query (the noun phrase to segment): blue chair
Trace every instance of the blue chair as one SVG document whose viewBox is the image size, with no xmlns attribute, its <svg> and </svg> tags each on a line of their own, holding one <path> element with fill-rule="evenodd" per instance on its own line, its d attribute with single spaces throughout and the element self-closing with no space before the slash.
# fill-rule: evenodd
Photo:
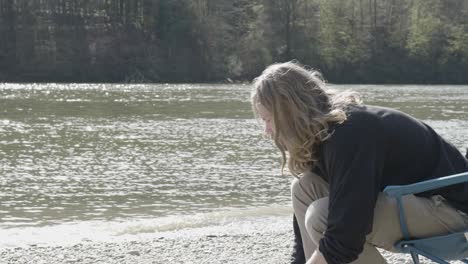
<svg viewBox="0 0 468 264">
<path fill-rule="evenodd" d="M 438 236 L 420 239 L 410 239 L 408 230 L 405 219 L 405 213 L 402 204 L 401 197 L 405 195 L 419 193 L 459 183 L 468 182 L 468 172 L 453 175 L 402 186 L 387 186 L 383 192 L 392 197 L 396 198 L 399 211 L 399 219 L 402 232 L 404 239 L 399 242 L 395 245 L 396 249 L 401 252 L 411 254 L 414 263 L 419 264 L 419 254 L 437 263 L 444 264 L 450 264 L 447 260 L 460 260 L 464 263 L 468 263 L 468 234 L 468 229 L 461 232 Z"/>
</svg>

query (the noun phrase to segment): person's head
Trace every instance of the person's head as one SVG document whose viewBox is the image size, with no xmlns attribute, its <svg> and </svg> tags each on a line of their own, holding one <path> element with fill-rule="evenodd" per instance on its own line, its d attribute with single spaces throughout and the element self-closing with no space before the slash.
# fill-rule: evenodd
<svg viewBox="0 0 468 264">
<path fill-rule="evenodd" d="M 265 133 L 272 137 L 276 145 L 281 152 L 283 159 L 282 169 L 286 162 L 291 173 L 296 176 L 307 170 L 312 168 L 316 160 L 316 147 L 330 136 L 329 124 L 343 122 L 346 118 L 344 108 L 350 104 L 359 103 L 359 99 L 351 93 L 335 95 L 325 90 L 325 84 L 320 75 L 317 71 L 309 70 L 296 62 L 286 62 L 271 65 L 265 69 L 261 75 L 254 79 L 253 89 L 251 98 L 253 110 L 256 117 L 262 119 L 265 123 Z"/>
</svg>

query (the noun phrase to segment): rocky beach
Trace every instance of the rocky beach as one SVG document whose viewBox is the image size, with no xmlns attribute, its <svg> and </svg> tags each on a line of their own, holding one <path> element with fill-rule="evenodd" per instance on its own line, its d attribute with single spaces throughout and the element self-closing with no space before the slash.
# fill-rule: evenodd
<svg viewBox="0 0 468 264">
<path fill-rule="evenodd" d="M 198 228 L 185 229 L 153 234 L 143 237 L 114 241 L 101 242 L 85 241 L 77 244 L 64 246 L 54 245 L 30 245 L 26 247 L 4 248 L 0 249 L 0 263 L 26 263 L 44 264 L 83 263 L 109 263 L 113 264 L 122 263 L 150 263 L 154 264 L 179 263 L 247 263 L 251 264 L 276 263 L 289 263 L 293 235 L 289 217 L 283 217 L 266 218 L 261 221 L 245 221 L 230 223 L 224 225 Z M 411 263 L 409 255 L 393 253 L 381 250 L 384 256 L 391 264 Z M 422 263 L 432 263 L 423 259 Z"/>
</svg>

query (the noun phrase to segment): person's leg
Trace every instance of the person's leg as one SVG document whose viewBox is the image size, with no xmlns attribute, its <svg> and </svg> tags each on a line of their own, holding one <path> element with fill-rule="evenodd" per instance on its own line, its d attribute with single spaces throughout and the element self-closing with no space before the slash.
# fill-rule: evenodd
<svg viewBox="0 0 468 264">
<path fill-rule="evenodd" d="M 422 238 L 466 229 L 468 226 L 468 216 L 461 213 L 448 204 L 441 196 L 434 196 L 430 198 L 417 197 L 413 195 L 409 195 L 402 198 L 405 210 L 407 223 L 411 237 Z M 375 247 L 379 247 L 390 251 L 394 251 L 394 244 L 403 238 L 401 231 L 396 200 L 381 193 L 378 197 L 374 213 L 373 230 L 367 237 L 367 241 L 362 252 L 354 263 L 364 264 L 377 263 L 386 263 L 383 258 Z M 327 227 L 328 205 L 328 197 L 314 201 L 306 211 L 305 224 L 309 236 L 314 244 L 317 244 L 322 237 Z"/>
<path fill-rule="evenodd" d="M 436 195 L 429 198 L 408 195 L 401 198 L 405 213 L 408 230 L 411 238 L 422 238 L 445 234 L 465 230 L 468 226 L 468 216 L 452 207 L 442 196 Z M 369 242 L 381 248 L 391 251 L 395 251 L 394 244 L 404 238 L 400 226 L 398 210 L 396 200 L 381 193 L 377 201 L 374 216 L 373 231 L 367 238 Z"/>
<path fill-rule="evenodd" d="M 304 252 L 302 239 L 300 231 L 300 228 L 297 221 L 297 217 L 293 214 L 293 226 L 294 236 L 293 247 L 293 251 L 291 255 L 291 264 L 303 264 L 306 262 L 306 258 Z"/>
<path fill-rule="evenodd" d="M 328 184 L 324 180 L 314 173 L 310 172 L 311 173 L 306 173 L 299 179 L 295 179 L 292 184 L 291 188 L 292 196 L 292 203 L 294 211 L 297 221 L 302 239 L 302 243 L 306 259 L 309 259 L 315 250 L 317 246 L 313 243 L 310 237 L 307 233 L 305 226 L 305 216 L 307 209 L 312 202 L 328 195 Z"/>
<path fill-rule="evenodd" d="M 328 207 L 329 201 L 328 196 L 323 198 L 315 201 L 309 206 L 305 218 L 306 220 L 305 225 L 309 236 L 315 245 L 318 245 L 320 240 L 323 236 L 324 233 L 327 228 Z M 352 262 L 353 263 L 378 264 L 383 264 L 387 263 L 378 250 L 372 245 L 367 242 L 366 241 L 363 251 L 359 256 L 357 260 Z"/>
</svg>

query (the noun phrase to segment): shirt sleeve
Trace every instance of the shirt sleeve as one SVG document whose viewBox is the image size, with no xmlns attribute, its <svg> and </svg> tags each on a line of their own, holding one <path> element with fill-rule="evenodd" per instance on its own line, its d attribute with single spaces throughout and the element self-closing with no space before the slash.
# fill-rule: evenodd
<svg viewBox="0 0 468 264">
<path fill-rule="evenodd" d="M 375 206 L 380 188 L 382 177 L 384 153 L 384 145 L 380 122 L 377 117 L 365 116 L 337 126 L 332 136 L 323 146 L 323 160 L 324 168 L 329 178 L 329 204 L 328 225 L 323 237 L 319 243 L 319 249 L 329 264 L 342 263 L 349 263 L 356 259 L 362 251 L 366 236 L 372 231 L 372 226 Z"/>
</svg>

